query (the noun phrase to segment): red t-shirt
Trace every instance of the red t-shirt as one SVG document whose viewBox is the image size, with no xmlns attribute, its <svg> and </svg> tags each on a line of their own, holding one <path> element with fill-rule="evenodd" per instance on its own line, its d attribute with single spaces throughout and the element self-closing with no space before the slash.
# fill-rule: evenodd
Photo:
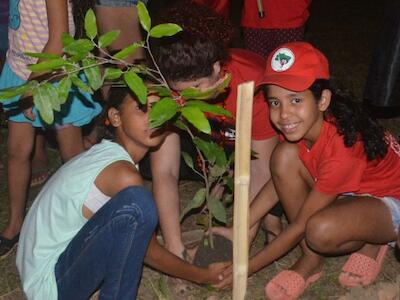
<svg viewBox="0 0 400 300">
<path fill-rule="evenodd" d="M 228 18 L 229 17 L 230 1 L 228 0 L 194 0 L 195 3 L 199 3 L 198 4 L 207 6 L 214 11 L 219 14 L 221 14 Z"/>
<path fill-rule="evenodd" d="M 312 0 L 262 0 L 264 14 L 264 18 L 260 18 L 258 14 L 257 0 L 244 0 L 244 5 L 241 23 L 243 27 L 270 29 L 276 29 L 295 28 L 303 26 L 307 20 L 310 14 L 308 8 Z"/>
<path fill-rule="evenodd" d="M 390 196 L 400 200 L 400 146 L 391 135 L 387 134 L 387 140 L 389 145 L 387 155 L 381 160 L 368 161 L 363 149 L 363 142 L 359 141 L 349 148 L 344 145 L 343 137 L 337 133 L 337 128 L 331 123 L 324 121 L 319 138 L 312 148 L 308 149 L 303 141 L 299 142 L 299 156 L 315 181 L 314 188 L 318 191 L 330 195 L 337 195 L 345 193 L 368 194 L 378 197 Z"/>
<path fill-rule="evenodd" d="M 218 98 L 217 101 L 224 101 L 224 107 L 236 117 L 237 93 L 237 86 L 242 83 L 248 81 L 254 81 L 256 87 L 262 80 L 265 67 L 265 60 L 260 56 L 250 51 L 242 49 L 230 49 L 230 59 L 224 64 L 223 69 L 232 75 L 232 78 L 227 92 L 222 95 L 223 99 Z M 263 93 L 260 90 L 254 97 L 253 104 L 252 127 L 252 140 L 265 140 L 277 135 L 270 122 L 269 117 L 269 109 Z M 230 123 L 234 125 L 234 119 Z"/>
</svg>

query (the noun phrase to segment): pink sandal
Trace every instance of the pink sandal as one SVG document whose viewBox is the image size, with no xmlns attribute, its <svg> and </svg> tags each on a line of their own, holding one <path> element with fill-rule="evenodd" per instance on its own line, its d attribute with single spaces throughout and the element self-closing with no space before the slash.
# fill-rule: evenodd
<svg viewBox="0 0 400 300">
<path fill-rule="evenodd" d="M 365 255 L 358 253 L 353 253 L 349 258 L 342 268 L 342 272 L 339 277 L 340 284 L 347 287 L 366 286 L 374 282 L 381 270 L 385 255 L 388 249 L 388 245 L 382 245 L 379 250 L 378 254 L 375 260 Z"/>
<path fill-rule="evenodd" d="M 307 287 L 318 280 L 322 277 L 322 272 L 317 273 L 311 276 L 306 280 L 302 276 L 296 272 L 291 270 L 286 270 L 281 272 L 276 276 L 266 285 L 265 290 L 266 297 L 271 300 L 295 300 L 304 292 Z"/>
</svg>

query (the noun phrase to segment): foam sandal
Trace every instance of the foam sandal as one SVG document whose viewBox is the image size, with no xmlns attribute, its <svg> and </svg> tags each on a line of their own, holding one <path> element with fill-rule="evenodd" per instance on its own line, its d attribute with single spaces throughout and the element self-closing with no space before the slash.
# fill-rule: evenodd
<svg viewBox="0 0 400 300">
<path fill-rule="evenodd" d="M 311 276 L 306 280 L 298 273 L 294 271 L 290 270 L 286 270 L 281 272 L 276 276 L 266 285 L 265 290 L 266 297 L 271 300 L 294 300 L 298 298 L 308 287 L 310 285 L 318 280 L 322 277 L 322 272 L 319 272 Z"/>
<path fill-rule="evenodd" d="M 379 250 L 377 257 L 374 259 L 362 254 L 358 253 L 353 253 L 349 258 L 342 268 L 342 272 L 339 277 L 340 284 L 347 287 L 366 286 L 374 282 L 380 272 L 384 259 L 388 249 L 388 245 L 382 245 Z"/>
<path fill-rule="evenodd" d="M 30 185 L 31 188 L 39 186 L 43 184 L 48 180 L 52 173 L 50 169 L 46 168 L 38 168 L 40 169 L 33 170 L 32 173 Z"/>
</svg>

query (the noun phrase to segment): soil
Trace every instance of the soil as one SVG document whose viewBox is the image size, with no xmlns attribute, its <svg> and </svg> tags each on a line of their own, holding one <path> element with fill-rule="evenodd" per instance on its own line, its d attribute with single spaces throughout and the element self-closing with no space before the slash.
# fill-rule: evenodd
<svg viewBox="0 0 400 300">
<path fill-rule="evenodd" d="M 213 247 L 211 246 L 210 237 L 205 235 L 200 242 L 198 247 L 196 253 L 193 263 L 198 266 L 202 267 L 206 267 L 210 264 L 216 262 L 232 261 L 232 252 L 233 246 L 231 241 L 222 236 L 214 234 L 212 237 L 213 241 Z"/>
</svg>

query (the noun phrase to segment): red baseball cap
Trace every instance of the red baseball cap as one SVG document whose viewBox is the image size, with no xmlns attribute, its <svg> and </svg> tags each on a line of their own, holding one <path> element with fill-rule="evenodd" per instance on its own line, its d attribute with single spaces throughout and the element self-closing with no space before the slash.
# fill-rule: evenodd
<svg viewBox="0 0 400 300">
<path fill-rule="evenodd" d="M 297 92 L 307 90 L 313 83 L 317 79 L 330 79 L 328 59 L 317 49 L 310 44 L 305 42 L 292 42 L 290 43 L 283 44 L 272 52 L 268 57 L 263 80 L 260 84 L 272 84 Z"/>
</svg>

